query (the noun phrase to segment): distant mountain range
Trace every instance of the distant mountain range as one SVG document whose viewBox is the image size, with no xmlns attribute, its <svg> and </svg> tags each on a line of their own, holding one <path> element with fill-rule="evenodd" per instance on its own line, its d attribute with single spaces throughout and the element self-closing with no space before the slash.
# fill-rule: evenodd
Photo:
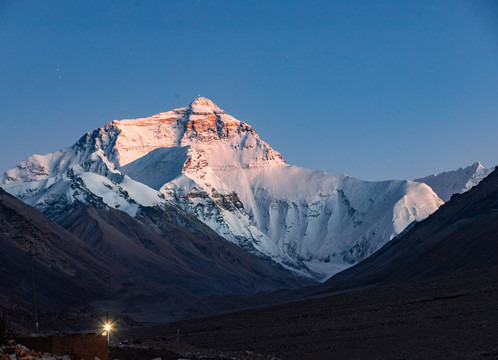
<svg viewBox="0 0 498 360">
<path fill-rule="evenodd" d="M 186 107 L 140 119 L 114 121 L 85 135 L 71 147 L 46 155 L 33 155 L 5 173 L 0 181 L 5 190 L 40 210 L 56 221 L 66 216 L 67 209 L 75 203 L 91 203 L 96 197 L 108 207 L 121 210 L 137 219 L 144 207 L 174 207 L 199 219 L 220 235 L 250 252 L 303 276 L 323 280 L 369 256 L 415 221 L 420 221 L 435 211 L 443 202 L 427 185 L 418 182 L 404 181 L 367 182 L 344 175 L 331 175 L 286 164 L 281 155 L 264 142 L 249 125 L 230 116 L 207 98 L 198 98 Z"/>
<path fill-rule="evenodd" d="M 314 283 L 311 279 L 325 281 L 335 274 L 356 264 L 362 263 L 324 283 L 325 289 L 378 284 L 392 276 L 402 278 L 408 263 L 412 279 L 437 269 L 433 255 L 428 256 L 433 265 L 424 269 L 417 246 L 425 243 L 422 236 L 413 249 L 406 242 L 423 221 L 454 195 L 470 190 L 492 171 L 476 163 L 464 169 L 409 181 L 367 182 L 344 175 L 331 175 L 286 164 L 281 155 L 264 142 L 249 125 L 230 116 L 207 98 L 198 98 L 185 107 L 141 119 L 114 121 L 85 135 L 72 146 L 47 155 L 33 155 L 0 177 L 0 211 L 1 270 L 0 295 L 21 300 L 30 296 L 27 252 L 32 249 L 42 305 L 55 308 L 85 304 L 130 314 L 138 320 L 165 321 L 196 313 L 196 308 L 227 295 L 252 295 L 260 291 L 302 287 Z M 441 225 L 449 230 L 457 227 L 443 218 Z M 387 268 L 390 275 L 377 271 Z"/>
</svg>

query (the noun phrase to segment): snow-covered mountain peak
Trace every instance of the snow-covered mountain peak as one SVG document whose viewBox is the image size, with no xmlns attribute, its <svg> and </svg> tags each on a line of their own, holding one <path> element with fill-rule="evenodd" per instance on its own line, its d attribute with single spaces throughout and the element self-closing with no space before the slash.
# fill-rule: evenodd
<svg viewBox="0 0 498 360">
<path fill-rule="evenodd" d="M 188 105 L 188 109 L 194 114 L 201 114 L 214 113 L 216 114 L 221 113 L 225 113 L 223 110 L 218 107 L 215 103 L 208 99 L 204 97 L 199 97 L 195 99 Z"/>
<path fill-rule="evenodd" d="M 158 114 L 145 118 L 120 120 L 116 120 L 106 126 L 114 128 L 117 135 L 112 151 L 119 167 L 124 166 L 144 156 L 155 149 L 166 147 L 182 147 L 189 146 L 203 155 L 204 159 L 211 158 L 210 165 L 222 160 L 221 165 L 249 167 L 260 166 L 262 161 L 274 163 L 285 164 L 280 154 L 274 150 L 260 138 L 251 126 L 227 114 L 209 99 L 200 97 L 187 106 Z M 227 161 L 234 162 L 228 165 Z"/>
<path fill-rule="evenodd" d="M 464 168 L 460 168 L 457 170 L 440 173 L 416 179 L 413 181 L 424 183 L 430 186 L 443 201 L 448 201 L 453 194 L 462 193 L 467 191 L 477 184 L 495 169 L 486 169 L 478 162 L 474 162 L 474 163 Z"/>
<path fill-rule="evenodd" d="M 470 167 L 476 169 L 476 170 L 478 169 L 482 169 L 484 168 L 480 162 L 477 161 L 473 163 Z"/>
<path fill-rule="evenodd" d="M 303 275 L 325 278 L 365 258 L 403 230 L 408 224 L 425 218 L 443 203 L 427 185 L 402 181 L 367 182 L 344 175 L 331 175 L 286 164 L 281 155 L 260 138 L 251 126 L 227 114 L 209 99 L 197 98 L 189 105 L 144 118 L 117 120 L 86 134 L 71 147 L 44 156 L 32 156 L 4 174 L 0 183 L 10 193 L 56 217 L 57 206 L 66 207 L 76 201 L 87 202 L 98 201 L 136 217 L 142 207 L 173 205 L 199 219 L 228 240 Z"/>
</svg>

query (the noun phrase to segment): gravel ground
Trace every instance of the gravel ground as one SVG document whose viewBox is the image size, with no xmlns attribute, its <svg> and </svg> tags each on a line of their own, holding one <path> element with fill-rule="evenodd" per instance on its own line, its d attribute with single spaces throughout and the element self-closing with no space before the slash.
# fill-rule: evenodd
<svg viewBox="0 0 498 360">
<path fill-rule="evenodd" d="M 118 336 L 129 339 L 139 339 L 160 348 L 174 343 L 179 328 L 181 341 L 205 352 L 196 354 L 201 358 L 210 354 L 226 355 L 236 359 L 254 358 L 309 359 L 481 359 L 498 358 L 498 268 L 489 268 L 468 274 L 400 285 L 362 290 L 261 309 L 251 310 L 208 318 L 198 319 L 147 328 L 124 330 Z"/>
</svg>

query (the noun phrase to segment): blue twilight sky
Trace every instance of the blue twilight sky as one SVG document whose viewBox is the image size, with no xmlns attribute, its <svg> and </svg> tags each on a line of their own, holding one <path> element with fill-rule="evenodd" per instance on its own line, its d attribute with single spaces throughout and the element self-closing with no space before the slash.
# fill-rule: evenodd
<svg viewBox="0 0 498 360">
<path fill-rule="evenodd" d="M 261 138 L 282 154 L 288 163 L 333 173 L 344 173 L 367 180 L 408 179 L 469 165 L 476 160 L 488 167 L 498 164 L 498 1 L 381 1 L 269 1 L 166 1 L 46 1 L 0 0 L 0 174 L 33 153 L 43 154 L 71 145 L 83 134 L 116 119 L 142 117 L 186 105 L 199 95 L 208 97 L 233 116 L 252 125 Z"/>
</svg>

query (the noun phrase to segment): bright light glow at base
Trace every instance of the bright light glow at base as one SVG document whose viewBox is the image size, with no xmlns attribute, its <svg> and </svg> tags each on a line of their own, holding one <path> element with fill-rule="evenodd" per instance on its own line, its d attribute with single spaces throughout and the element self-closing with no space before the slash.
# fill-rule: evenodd
<svg viewBox="0 0 498 360">
<path fill-rule="evenodd" d="M 101 330 L 100 334 L 109 337 L 110 333 L 112 333 L 114 325 L 114 321 L 112 320 L 108 317 L 104 318 L 106 319 L 100 319 L 100 325 L 102 330 Z"/>
</svg>

